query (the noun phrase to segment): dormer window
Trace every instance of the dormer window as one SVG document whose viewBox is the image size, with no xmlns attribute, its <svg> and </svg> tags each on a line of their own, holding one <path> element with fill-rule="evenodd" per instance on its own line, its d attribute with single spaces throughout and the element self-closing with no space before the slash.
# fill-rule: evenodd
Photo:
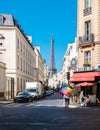
<svg viewBox="0 0 100 130">
<path fill-rule="evenodd" d="M 0 16 L 0 25 L 3 25 L 3 18 L 4 17 Z"/>
</svg>

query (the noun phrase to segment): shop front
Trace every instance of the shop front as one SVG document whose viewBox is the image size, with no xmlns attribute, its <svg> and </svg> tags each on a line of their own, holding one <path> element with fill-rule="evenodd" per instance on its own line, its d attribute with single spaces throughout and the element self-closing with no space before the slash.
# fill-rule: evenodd
<svg viewBox="0 0 100 130">
<path fill-rule="evenodd" d="M 79 91 L 83 90 L 84 91 L 84 95 L 88 95 L 86 94 L 90 95 L 92 101 L 93 99 L 93 102 L 96 102 L 96 98 L 100 99 L 100 72 L 79 72 L 81 73 L 77 72 L 79 73 L 74 73 L 70 79 L 71 84 L 72 83 L 74 83 L 75 88 L 78 88 Z"/>
</svg>

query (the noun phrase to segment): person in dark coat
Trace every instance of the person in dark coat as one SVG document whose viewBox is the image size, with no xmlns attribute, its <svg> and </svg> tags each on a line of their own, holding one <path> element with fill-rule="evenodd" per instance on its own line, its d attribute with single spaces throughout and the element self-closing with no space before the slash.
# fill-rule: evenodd
<svg viewBox="0 0 100 130">
<path fill-rule="evenodd" d="M 65 95 L 63 96 L 65 100 L 65 107 L 68 107 L 70 102 L 70 95 Z"/>
</svg>

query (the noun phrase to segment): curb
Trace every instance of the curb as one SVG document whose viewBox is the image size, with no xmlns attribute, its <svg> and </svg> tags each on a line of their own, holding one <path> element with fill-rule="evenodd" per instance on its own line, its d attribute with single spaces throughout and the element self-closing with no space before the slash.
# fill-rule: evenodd
<svg viewBox="0 0 100 130">
<path fill-rule="evenodd" d="M 12 101 L 0 101 L 0 104 L 3 104 L 1 105 L 6 104 L 10 104 L 14 102 Z"/>
</svg>

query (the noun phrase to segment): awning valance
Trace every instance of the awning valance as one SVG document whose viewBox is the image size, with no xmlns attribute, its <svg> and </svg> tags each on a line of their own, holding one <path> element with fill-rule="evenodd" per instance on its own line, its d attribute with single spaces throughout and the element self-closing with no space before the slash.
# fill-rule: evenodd
<svg viewBox="0 0 100 130">
<path fill-rule="evenodd" d="M 84 73 L 74 73 L 72 77 L 70 78 L 70 82 L 77 82 L 90 81 L 94 81 L 96 76 L 100 77 L 100 72 L 86 72 Z"/>
<path fill-rule="evenodd" d="M 92 86 L 96 85 L 94 83 L 86 82 L 81 82 L 83 83 L 79 83 L 74 86 L 81 87 Z"/>
</svg>

